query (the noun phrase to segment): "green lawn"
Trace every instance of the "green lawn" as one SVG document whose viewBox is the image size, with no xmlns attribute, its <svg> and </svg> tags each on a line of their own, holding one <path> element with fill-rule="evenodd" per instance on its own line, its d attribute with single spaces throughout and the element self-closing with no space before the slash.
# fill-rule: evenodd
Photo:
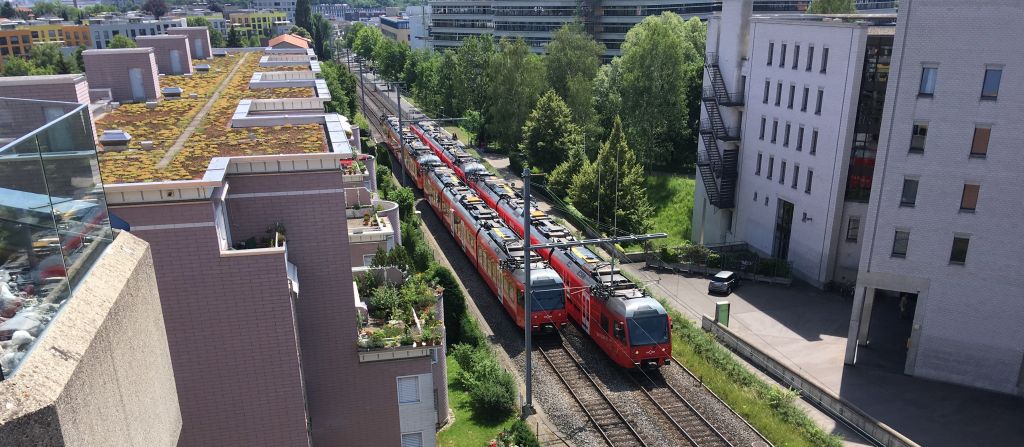
<svg viewBox="0 0 1024 447">
<path fill-rule="evenodd" d="M 475 415 L 469 405 L 469 397 L 467 392 L 463 389 L 455 378 L 462 369 L 452 357 L 447 357 L 447 363 L 449 398 L 449 405 L 455 415 L 455 422 L 438 434 L 438 446 L 445 447 L 473 447 L 486 446 L 489 440 L 494 439 L 500 431 L 507 427 L 511 426 L 518 416 L 514 414 L 506 420 L 493 421 L 488 418 Z"/>
<path fill-rule="evenodd" d="M 668 238 L 654 241 L 656 246 L 668 246 L 673 247 L 682 245 L 688 241 L 691 235 L 691 221 L 694 198 L 694 179 L 676 174 L 652 174 L 647 177 L 645 183 L 648 199 L 655 211 L 652 231 L 668 233 Z"/>
</svg>

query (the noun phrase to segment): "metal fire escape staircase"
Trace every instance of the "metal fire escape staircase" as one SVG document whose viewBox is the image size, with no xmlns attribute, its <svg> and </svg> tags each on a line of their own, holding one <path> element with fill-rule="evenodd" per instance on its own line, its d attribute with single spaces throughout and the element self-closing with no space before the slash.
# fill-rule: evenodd
<svg viewBox="0 0 1024 447">
<path fill-rule="evenodd" d="M 709 200 L 716 208 L 725 209 L 734 208 L 738 157 L 738 149 L 727 144 L 725 149 L 720 148 L 718 142 L 738 141 L 740 136 L 739 127 L 730 128 L 726 127 L 721 114 L 720 107 L 743 106 L 742 94 L 730 95 L 727 90 L 718 65 L 717 53 L 710 53 L 706 55 L 704 67 L 711 81 L 711 87 L 703 89 L 702 100 L 707 119 L 701 122 L 700 133 L 705 149 L 698 153 L 697 166 Z"/>
</svg>

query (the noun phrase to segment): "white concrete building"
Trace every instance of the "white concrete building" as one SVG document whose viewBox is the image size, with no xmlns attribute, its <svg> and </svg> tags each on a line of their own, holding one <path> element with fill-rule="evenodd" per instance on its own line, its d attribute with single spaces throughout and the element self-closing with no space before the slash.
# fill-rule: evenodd
<svg viewBox="0 0 1024 447">
<path fill-rule="evenodd" d="M 722 13 L 709 18 L 698 162 L 698 175 L 692 224 L 694 240 L 708 245 L 741 242 L 758 254 L 788 260 L 796 277 L 819 287 L 830 281 L 852 282 L 855 277 L 860 249 L 860 223 L 868 197 L 864 185 L 870 185 L 870 174 L 859 167 L 872 164 L 895 20 L 894 15 L 861 15 L 851 18 L 797 15 L 752 16 L 752 0 L 723 1 Z"/>
<path fill-rule="evenodd" d="M 954 0 L 903 0 L 900 5 L 891 76 L 887 93 L 870 203 L 864 223 L 864 240 L 845 362 L 853 364 L 874 350 L 857 347 L 873 340 L 880 306 L 895 293 L 902 293 L 908 325 L 903 373 L 1014 394 L 1024 394 L 1024 275 L 1024 240 L 1019 229 L 1024 218 L 1024 159 L 1019 148 L 1024 138 L 1024 56 L 1019 47 L 1024 4 L 1016 0 L 988 0 L 972 2 L 969 8 Z"/>
<path fill-rule="evenodd" d="M 294 22 L 296 6 L 296 0 L 253 0 L 251 6 L 253 9 L 260 10 L 273 10 L 286 12 L 288 20 Z"/>
<path fill-rule="evenodd" d="M 429 36 L 428 31 L 431 21 L 431 8 L 428 4 L 418 6 L 408 6 L 405 10 L 405 15 L 409 22 L 409 33 L 410 39 L 409 44 L 412 49 L 418 49 L 429 48 L 428 41 Z"/>
<path fill-rule="evenodd" d="M 105 18 L 93 18 L 89 20 L 89 29 L 92 34 L 92 39 L 96 49 L 103 49 L 107 48 L 111 39 L 117 35 L 123 35 L 132 39 L 139 36 L 161 35 L 166 34 L 166 30 L 173 27 L 187 27 L 186 18 L 168 18 L 164 17 L 158 20 L 137 16 L 109 16 Z"/>
</svg>

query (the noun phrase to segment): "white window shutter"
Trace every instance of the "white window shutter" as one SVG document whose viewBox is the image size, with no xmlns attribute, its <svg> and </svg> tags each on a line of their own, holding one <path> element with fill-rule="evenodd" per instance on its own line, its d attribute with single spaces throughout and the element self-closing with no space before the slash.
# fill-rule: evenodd
<svg viewBox="0 0 1024 447">
<path fill-rule="evenodd" d="M 414 377 L 402 377 L 398 378 L 398 386 L 399 404 L 420 402 L 419 391 L 419 382 L 418 377 L 412 376 Z"/>
</svg>

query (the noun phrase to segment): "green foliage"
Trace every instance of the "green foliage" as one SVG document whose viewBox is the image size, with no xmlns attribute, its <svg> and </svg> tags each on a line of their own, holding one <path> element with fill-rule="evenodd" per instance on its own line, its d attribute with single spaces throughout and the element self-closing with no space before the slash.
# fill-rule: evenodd
<svg viewBox="0 0 1024 447">
<path fill-rule="evenodd" d="M 548 81 L 551 87 L 568 105 L 576 122 L 582 127 L 587 128 L 594 116 L 593 95 L 593 82 L 600 66 L 600 58 L 604 51 L 604 46 L 593 39 L 579 23 L 568 23 L 555 33 L 552 40 L 546 47 L 546 55 L 544 59 Z"/>
<path fill-rule="evenodd" d="M 294 25 L 289 29 L 289 34 L 297 35 L 308 39 L 312 39 L 311 35 L 308 30 L 302 27 Z"/>
<path fill-rule="evenodd" d="M 60 73 L 56 68 L 64 59 L 60 51 L 60 45 L 55 43 L 40 43 L 32 46 L 28 54 L 32 63 L 39 67 L 53 67 L 55 72 Z"/>
<path fill-rule="evenodd" d="M 674 175 L 656 173 L 645 176 L 645 185 L 648 200 L 654 211 L 651 231 L 668 233 L 668 238 L 652 241 L 657 246 L 679 246 L 688 242 L 691 237 L 691 219 L 694 200 L 694 190 L 695 184 L 692 176 Z"/>
<path fill-rule="evenodd" d="M 367 302 L 370 315 L 374 317 L 389 320 L 393 317 L 396 312 L 401 312 L 402 301 L 402 297 L 398 289 L 390 285 L 384 285 L 376 288 L 371 291 L 371 296 Z"/>
<path fill-rule="evenodd" d="M 204 26 L 208 28 L 212 47 L 217 48 L 222 48 L 228 45 L 227 44 L 222 33 L 221 33 L 212 26 L 206 17 L 198 16 L 190 16 L 185 18 L 188 26 Z"/>
<path fill-rule="evenodd" d="M 247 47 L 262 47 L 263 45 L 260 39 L 257 35 L 252 35 L 247 38 L 245 45 Z"/>
<path fill-rule="evenodd" d="M 240 33 L 236 27 L 232 26 L 229 31 L 226 44 L 230 48 L 239 48 L 243 46 L 242 37 Z"/>
<path fill-rule="evenodd" d="M 543 172 L 550 172 L 557 166 L 567 159 L 569 152 L 581 145 L 580 129 L 574 124 L 572 116 L 564 101 L 558 96 L 554 90 L 549 90 L 537 102 L 522 130 L 522 140 L 519 145 L 519 150 L 532 168 L 536 168 Z"/>
<path fill-rule="evenodd" d="M 372 55 L 381 76 L 385 79 L 391 81 L 396 81 L 400 79 L 403 74 L 406 65 L 406 61 L 410 54 L 410 50 L 408 46 L 393 40 L 384 38 L 378 41 L 373 51 Z"/>
<path fill-rule="evenodd" d="M 469 390 L 472 406 L 476 414 L 494 420 L 503 420 L 516 411 L 517 391 L 515 380 L 513 376 L 499 365 L 493 352 L 486 346 L 454 345 L 450 352 L 462 370 L 457 379 L 463 388 Z"/>
<path fill-rule="evenodd" d="M 375 27 L 364 26 L 358 29 L 353 45 L 353 49 L 357 55 L 367 59 L 371 59 L 373 55 L 374 50 L 378 44 L 384 37 L 379 29 Z"/>
<path fill-rule="evenodd" d="M 187 26 L 194 27 L 204 26 L 206 27 L 210 26 L 210 22 L 206 17 L 198 16 L 190 16 L 186 18 L 186 22 Z"/>
<path fill-rule="evenodd" d="M 110 41 L 108 48 L 137 48 L 136 42 L 126 36 L 122 35 L 115 35 Z"/>
<path fill-rule="evenodd" d="M 853 0 L 813 0 L 808 7 L 806 13 L 811 14 L 856 14 L 857 11 Z"/>
<path fill-rule="evenodd" d="M 401 187 L 388 194 L 388 200 L 394 201 L 398 204 L 399 214 L 400 218 L 405 222 L 414 223 L 415 211 L 415 196 L 411 188 L 407 187 Z"/>
<path fill-rule="evenodd" d="M 518 418 L 512 425 L 501 432 L 497 437 L 498 447 L 540 447 L 539 441 L 534 433 L 530 429 L 526 422 Z"/>
<path fill-rule="evenodd" d="M 526 43 L 521 39 L 512 40 L 502 39 L 498 45 L 498 51 L 491 59 L 486 72 L 487 86 L 489 101 L 485 111 L 487 135 L 491 136 L 501 149 L 510 150 L 516 147 L 521 139 L 523 126 L 541 94 L 546 88 L 545 69 L 541 57 L 531 53 Z"/>
<path fill-rule="evenodd" d="M 331 60 L 333 57 L 334 33 L 334 27 L 328 19 L 319 14 L 314 14 L 309 25 L 313 43 L 313 49 L 320 60 Z"/>
<path fill-rule="evenodd" d="M 24 76 L 31 75 L 54 74 L 52 70 L 36 66 L 35 64 L 21 57 L 12 57 L 14 56 L 5 58 L 2 74 L 4 76 Z"/>
<path fill-rule="evenodd" d="M 313 27 L 313 18 L 310 0 L 297 0 L 295 6 L 294 21 L 297 26 L 311 31 Z"/>
<path fill-rule="evenodd" d="M 11 19 L 16 17 L 17 15 L 16 9 L 15 9 L 10 1 L 4 1 L 0 9 L 0 17 Z"/>
<path fill-rule="evenodd" d="M 620 115 L 622 107 L 622 100 L 620 92 L 620 80 L 619 69 L 621 58 L 615 58 L 608 64 L 601 66 L 594 80 L 592 89 L 593 101 L 598 129 L 605 129 L 604 133 L 599 134 L 600 139 L 606 137 L 607 132 L 613 127 L 615 117 Z M 587 146 L 587 155 L 592 158 L 596 156 L 598 144 L 591 144 Z"/>
<path fill-rule="evenodd" d="M 456 116 L 461 116 L 469 111 L 482 112 L 489 102 L 486 85 L 486 71 L 497 49 L 494 39 L 491 35 L 485 34 L 464 40 L 461 47 L 457 49 L 454 73 L 445 73 L 454 79 L 455 89 L 452 93 L 459 110 Z M 483 127 L 473 131 L 479 134 Z"/>
<path fill-rule="evenodd" d="M 338 113 L 344 116 L 350 117 L 354 116 L 356 112 L 355 107 L 357 94 L 356 89 L 357 80 L 353 74 L 348 70 L 341 67 L 332 61 L 326 60 L 321 62 L 322 75 L 327 85 L 332 99 L 325 105 L 328 112 Z"/>
<path fill-rule="evenodd" d="M 140 8 L 141 11 L 147 12 L 153 15 L 157 19 L 158 19 L 166 14 L 168 10 L 168 6 L 166 4 L 164 0 L 146 0 Z"/>
<path fill-rule="evenodd" d="M 408 252 L 412 268 L 417 272 L 423 272 L 430 268 L 434 261 L 433 254 L 426 242 L 420 228 L 418 218 L 414 217 L 404 221 L 401 230 L 404 250 Z"/>
<path fill-rule="evenodd" d="M 649 221 L 653 211 L 648 202 L 644 185 L 645 178 L 642 167 L 638 162 L 635 155 L 626 142 L 622 129 L 622 122 L 616 118 L 608 140 L 599 152 L 595 162 L 586 164 L 582 170 L 574 176 L 569 192 L 574 206 L 584 215 L 598 222 L 609 234 L 612 227 L 627 234 L 645 233 L 651 225 Z"/>
<path fill-rule="evenodd" d="M 345 48 L 353 49 L 353 46 L 356 39 L 361 30 L 367 26 L 362 22 L 355 22 L 346 30 L 343 39 L 344 44 Z"/>
<path fill-rule="evenodd" d="M 582 170 L 589 162 L 586 155 L 583 150 L 582 146 L 577 145 L 569 149 L 567 159 L 556 167 L 547 177 L 547 187 L 557 198 L 561 199 L 566 197 L 569 191 L 574 175 Z"/>
</svg>

